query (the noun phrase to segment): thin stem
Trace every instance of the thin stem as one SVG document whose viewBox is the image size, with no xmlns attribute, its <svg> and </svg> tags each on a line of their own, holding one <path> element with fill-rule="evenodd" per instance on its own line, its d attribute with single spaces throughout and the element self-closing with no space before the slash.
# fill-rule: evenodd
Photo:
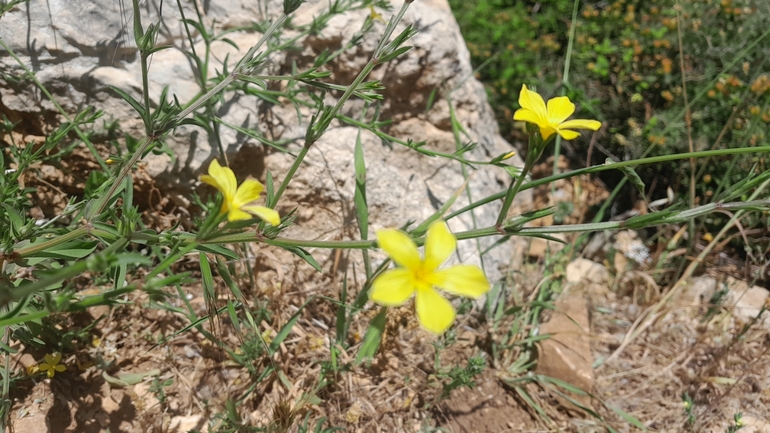
<svg viewBox="0 0 770 433">
<path fill-rule="evenodd" d="M 358 88 L 358 87 L 369 74 L 379 63 L 379 58 L 383 50 L 395 29 L 397 24 L 403 17 L 411 2 L 407 0 L 402 6 L 398 14 L 390 20 L 384 32 L 372 57 L 362 70 L 346 90 L 331 110 L 323 114 L 323 118 L 334 119 L 343 106 Z M 289 171 L 282 181 L 269 207 L 275 207 L 291 181 L 298 168 L 302 163 L 310 148 L 326 131 L 324 130 L 313 134 L 307 133 L 305 144 L 292 165 Z"/>
<path fill-rule="evenodd" d="M 563 73 L 562 84 L 568 84 L 570 71 L 572 53 L 577 26 L 579 4 L 579 0 L 574 0 L 570 32 Z M 558 165 L 561 149 L 562 136 L 557 136 L 554 143 L 553 173 L 554 175 L 558 174 Z M 551 194 L 555 196 L 555 182 L 551 186 Z M 565 92 L 562 88 L 562 97 Z"/>
<path fill-rule="evenodd" d="M 23 259 L 34 254 L 54 247 L 75 239 L 88 233 L 87 228 L 79 228 L 69 233 L 56 237 L 48 241 L 39 244 L 21 248 L 20 248 L 14 252 Z"/>
<path fill-rule="evenodd" d="M 12 49 L 0 37 L 0 45 L 7 53 L 11 55 L 25 72 L 27 76 L 32 80 L 41 91 L 56 108 L 60 114 L 64 117 L 66 121 L 72 123 L 71 119 L 67 113 L 56 100 L 43 84 L 38 79 L 34 72 L 29 69 Z M 101 157 L 93 144 L 90 140 L 80 129 L 79 125 L 74 125 L 74 130 L 79 139 L 83 142 L 92 154 L 99 165 L 106 173 L 108 170 L 108 166 Z"/>
<path fill-rule="evenodd" d="M 731 155 L 750 153 L 757 153 L 770 152 L 770 146 L 760 146 L 756 147 L 749 147 L 730 149 L 720 149 L 668 155 L 664 155 L 633 160 L 617 162 L 593 166 L 562 173 L 533 181 L 522 186 L 521 191 L 530 189 L 559 180 L 585 174 L 601 172 L 621 168 L 682 159 L 687 159 L 691 157 L 705 157 Z M 506 197 L 507 191 L 503 191 L 484 198 L 448 215 L 445 219 L 451 219 L 469 210 L 497 200 Z"/>
<path fill-rule="evenodd" d="M 532 146 L 530 146 L 523 169 L 516 180 L 512 180 L 508 189 L 504 194 L 505 198 L 504 202 L 497 219 L 495 226 L 501 228 L 516 195 L 518 194 L 527 175 L 533 166 L 539 155 L 533 155 L 536 153 L 540 153 Z M 455 214 L 452 214 L 446 218 L 449 219 Z"/>
<path fill-rule="evenodd" d="M 255 46 L 251 48 L 247 54 L 241 59 L 231 74 L 226 77 L 214 87 L 202 96 L 192 103 L 177 116 L 175 123 L 177 123 L 193 112 L 225 88 L 242 74 L 243 75 L 246 62 L 251 59 L 254 54 L 272 35 L 284 23 L 288 17 L 284 14 L 273 23 L 264 34 Z"/>
</svg>

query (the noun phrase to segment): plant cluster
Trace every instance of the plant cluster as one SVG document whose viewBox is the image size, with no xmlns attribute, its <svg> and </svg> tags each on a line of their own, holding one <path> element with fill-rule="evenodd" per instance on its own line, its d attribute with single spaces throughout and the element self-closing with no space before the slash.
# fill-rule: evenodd
<svg viewBox="0 0 770 433">
<path fill-rule="evenodd" d="M 547 100 L 524 85 L 518 96 L 519 109 L 512 116 L 526 123 L 527 153 L 524 167 L 509 167 L 511 152 L 478 162 L 466 159 L 473 146 L 461 143 L 461 126 L 454 123 L 457 152 L 440 153 L 423 144 L 391 137 L 382 131 L 378 111 L 361 113 L 361 121 L 341 114 L 341 109 L 354 97 L 375 105 L 382 98 L 380 82 L 366 80 L 374 68 L 409 54 L 408 41 L 419 31 L 411 25 L 396 33 L 396 28 L 413 1 L 406 0 L 382 27 L 373 26 L 380 14 L 370 13 L 345 49 L 353 49 L 368 34 L 383 27 L 375 53 L 349 84 L 335 83 L 328 64 L 338 53 L 324 52 L 306 69 L 279 76 L 262 74 L 271 53 L 294 49 L 297 39 L 321 31 L 330 18 L 352 9 L 389 11 L 389 2 L 366 0 L 336 0 L 310 24 L 296 27 L 289 19 L 303 1 L 283 0 L 283 13 L 272 21 L 253 24 L 263 37 L 239 60 L 226 62 L 218 73 L 209 76 L 210 44 L 226 35 L 205 26 L 203 18 L 183 19 L 191 48 L 202 42 L 208 49 L 188 52 L 198 74 L 199 94 L 189 102 L 170 98 L 165 89 L 152 104 L 148 76 L 153 54 L 168 47 L 157 44 L 162 23 L 143 24 L 139 0 L 134 0 L 132 28 L 141 64 L 143 89 L 140 99 L 114 88 L 142 121 L 144 136 L 116 141 L 113 157 L 100 153 L 88 132 L 104 113 L 87 109 L 73 115 L 59 107 L 55 98 L 2 39 L 0 46 L 17 59 L 21 72 L 17 78 L 33 84 L 58 108 L 65 121 L 40 144 L 11 141 L 0 154 L 0 325 L 4 355 L 2 420 L 7 420 L 11 377 L 9 360 L 20 341 L 50 349 L 37 368 L 53 381 L 68 373 L 65 361 L 74 340 L 88 340 L 76 333 L 43 338 L 59 319 L 98 305 L 119 306 L 130 301 L 129 294 L 147 294 L 147 308 L 163 309 L 185 320 L 187 324 L 157 343 L 194 329 L 224 350 L 233 361 L 248 371 L 253 382 L 211 422 L 218 431 L 285 431 L 302 420 L 300 431 L 311 430 L 310 413 L 302 417 L 303 407 L 320 402 L 319 394 L 343 371 L 369 363 L 381 349 L 389 308 L 415 298 L 415 312 L 424 329 L 437 335 L 452 331 L 457 311 L 436 289 L 471 299 L 487 295 L 484 311 L 501 337 L 491 348 L 491 363 L 507 371 L 506 382 L 531 381 L 537 322 L 540 311 L 550 306 L 552 291 L 528 305 L 513 305 L 504 282 L 488 280 L 480 268 L 463 264 L 442 268 L 460 241 L 495 236 L 501 244 L 513 236 L 534 236 L 550 239 L 553 233 L 611 230 L 686 223 L 722 210 L 734 214 L 726 231 L 745 213 L 768 211 L 770 204 L 765 191 L 770 182 L 770 172 L 754 173 L 719 193 L 719 203 L 668 209 L 624 220 L 548 227 L 526 227 L 528 222 L 554 214 L 550 207 L 522 214 L 508 214 L 514 199 L 521 191 L 580 174 L 619 170 L 644 194 L 644 185 L 632 169 L 638 166 L 699 157 L 718 157 L 727 153 L 721 149 L 627 160 L 534 180 L 527 176 L 552 141 L 578 139 L 580 130 L 597 131 L 602 124 L 595 120 L 569 120 L 576 107 L 565 95 Z M 367 190 L 368 179 L 364 145 L 358 140 L 350 157 L 355 166 L 355 206 L 358 238 L 333 241 L 287 238 L 284 231 L 296 221 L 296 209 L 279 215 L 277 207 L 312 148 L 335 121 L 372 131 L 391 143 L 474 170 L 505 169 L 511 176 L 505 189 L 452 211 L 459 193 L 445 199 L 444 205 L 422 221 L 405 221 L 400 228 L 384 228 L 370 240 Z M 252 270 L 241 271 L 236 265 L 248 252 L 245 246 L 255 243 L 288 250 L 321 272 L 321 267 L 306 248 L 345 249 L 361 251 L 365 281 L 358 287 L 343 286 L 339 299 L 320 298 L 336 308 L 335 323 L 329 323 L 329 355 L 314 384 L 293 402 L 284 399 L 274 408 L 270 425 L 250 427 L 237 405 L 269 377 L 290 388 L 290 382 L 273 360 L 314 297 L 310 296 L 281 326 L 265 327 L 272 315 L 266 299 L 244 295 L 254 284 Z M 133 177 L 139 162 L 151 152 L 167 152 L 163 142 L 182 124 L 204 129 L 221 145 L 201 181 L 216 189 L 215 200 L 200 201 L 189 226 L 177 226 L 157 231 L 145 225 L 134 199 Z M 229 91 L 250 94 L 272 103 L 282 98 L 310 115 L 303 119 L 306 133 L 299 143 L 273 143 L 254 131 L 244 131 L 279 151 L 294 155 L 293 166 L 278 180 L 268 167 L 264 181 L 237 178 L 228 166 L 218 130 L 224 126 L 216 114 Z M 21 177 L 43 159 L 59 159 L 76 146 L 87 149 L 99 167 L 82 195 L 74 196 L 59 215 L 43 222 L 29 213 L 31 190 L 22 187 Z M 487 363 L 480 354 L 463 367 L 438 369 L 444 396 L 459 386 L 470 386 Z M 497 214 L 496 224 L 453 234 L 445 223 L 461 214 L 484 211 Z M 201 316 L 191 305 L 182 287 L 199 283 L 209 311 Z M 242 344 L 234 347 L 216 336 L 216 323 L 223 316 Z M 351 335 L 351 323 L 364 321 L 373 306 L 369 301 L 382 305 L 372 317 L 360 342 Z M 152 390 L 165 402 L 172 382 L 154 371 Z M 79 291 L 78 278 L 87 273 L 99 286 L 97 293 Z M 376 265 L 369 251 L 379 247 L 390 257 Z M 770 150 L 767 146 L 729 150 L 738 155 Z M 196 274 L 178 265 L 188 257 L 195 257 Z M 146 376 L 110 378 L 117 384 L 131 384 Z M 3 132 L 8 138 L 18 125 L 5 118 Z M 331 431 L 323 418 L 316 420 L 314 432 Z M 290 24 L 301 36 L 289 38 L 280 31 Z M 459 310 L 464 315 L 477 304 L 463 303 Z M 570 385 L 538 378 L 562 389 Z M 277 92 L 267 85 L 271 82 L 282 82 Z M 217 294 L 217 287 L 227 287 L 227 295 Z M 600 414 L 591 413 L 603 423 L 610 425 Z"/>
</svg>

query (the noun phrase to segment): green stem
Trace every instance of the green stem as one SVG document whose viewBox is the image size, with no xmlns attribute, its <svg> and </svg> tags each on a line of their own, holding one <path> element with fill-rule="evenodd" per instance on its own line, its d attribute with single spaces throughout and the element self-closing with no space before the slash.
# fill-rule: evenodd
<svg viewBox="0 0 770 433">
<path fill-rule="evenodd" d="M 569 82 L 570 66 L 577 26 L 579 4 L 579 0 L 574 0 L 573 7 L 570 32 L 563 73 L 562 84 L 568 84 Z M 553 173 L 555 176 L 559 172 L 558 165 L 561 148 L 561 136 L 556 136 L 554 147 L 553 169 Z M 551 186 L 551 194 L 555 195 L 556 184 L 554 182 Z M 563 97 L 565 92 L 562 85 L 561 93 Z"/>
<path fill-rule="evenodd" d="M 72 123 L 71 119 L 67 113 L 56 100 L 43 84 L 39 81 L 34 72 L 29 69 L 12 49 L 0 38 L 0 45 L 7 53 L 11 55 L 25 72 L 27 77 L 31 79 L 41 91 L 56 108 L 66 121 Z M 75 124 L 74 130 L 79 139 L 85 144 L 93 155 L 97 162 L 104 171 L 108 173 L 108 166 L 101 157 L 93 144 L 87 136 L 81 131 L 79 126 Z"/>
<path fill-rule="evenodd" d="M 297 156 L 294 161 L 292 165 L 286 175 L 282 181 L 271 202 L 272 203 L 267 203 L 268 207 L 275 208 L 278 202 L 297 170 L 304 160 L 305 157 L 309 151 L 313 143 L 306 142 Z"/>
<path fill-rule="evenodd" d="M 330 119 L 335 118 L 342 107 L 358 88 L 358 87 L 369 74 L 379 63 L 379 57 L 395 29 L 397 24 L 403 17 L 412 1 L 405 1 L 396 17 L 391 20 L 386 28 L 372 57 L 362 70 L 343 94 L 332 109 L 326 113 L 322 114 L 323 118 Z M 275 194 L 274 198 L 268 206 L 274 208 L 291 181 L 298 168 L 302 163 L 309 150 L 312 146 L 325 132 L 328 124 L 320 131 L 312 133 L 309 130 L 304 145 Z M 314 128 L 311 124 L 310 128 Z"/>
<path fill-rule="evenodd" d="M 49 249 L 75 239 L 88 233 L 88 229 L 84 228 L 79 228 L 69 233 L 56 237 L 48 241 L 35 245 L 19 248 L 15 252 L 19 257 L 24 258 L 35 254 L 36 253 Z"/>
<path fill-rule="evenodd" d="M 683 159 L 687 159 L 691 157 L 702 157 L 719 156 L 752 153 L 770 152 L 770 146 L 760 146 L 756 147 L 712 150 L 659 156 L 599 165 L 571 171 L 536 180 L 528 183 L 521 188 L 522 191 L 530 189 L 559 180 L 585 174 L 601 172 L 626 167 L 632 167 L 646 164 Z M 472 209 L 506 197 L 507 191 L 503 191 L 484 198 L 448 215 L 445 219 L 448 220 Z"/>
<path fill-rule="evenodd" d="M 539 156 L 539 152 L 534 148 L 538 146 L 530 146 L 526 159 L 525 164 L 517 179 L 511 181 L 509 188 L 504 194 L 505 199 L 496 222 L 496 227 L 501 228 L 516 195 L 518 194 L 527 175 L 533 166 Z M 455 214 L 452 214 L 445 219 L 449 219 Z"/>
</svg>

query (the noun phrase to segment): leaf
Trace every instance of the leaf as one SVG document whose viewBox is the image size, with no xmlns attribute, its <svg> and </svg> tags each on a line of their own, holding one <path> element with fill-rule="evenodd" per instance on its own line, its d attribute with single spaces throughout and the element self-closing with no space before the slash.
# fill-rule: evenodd
<svg viewBox="0 0 770 433">
<path fill-rule="evenodd" d="M 146 113 L 145 108 L 134 98 L 126 92 L 114 86 L 109 85 L 109 87 L 130 105 L 144 120 Z"/>
<path fill-rule="evenodd" d="M 72 242 L 68 242 L 33 254 L 34 257 L 42 257 L 62 259 L 80 259 L 89 255 L 95 251 L 97 245 L 97 241 L 74 241 Z M 44 239 L 40 238 L 39 241 L 47 241 Z"/>
<path fill-rule="evenodd" d="M 226 247 L 216 244 L 201 244 L 203 245 L 198 245 L 195 251 L 213 253 L 224 257 L 231 260 L 238 260 L 241 258 L 235 253 Z"/>
<path fill-rule="evenodd" d="M 269 347 L 271 355 L 279 349 L 280 345 L 290 333 L 292 328 L 296 323 L 304 307 L 314 298 L 310 297 L 278 332 L 271 342 Z"/>
<path fill-rule="evenodd" d="M 372 319 L 364 337 L 363 342 L 359 350 L 354 362 L 357 366 L 364 362 L 371 363 L 371 361 L 376 354 L 382 339 L 382 335 L 385 327 L 386 321 L 387 307 L 381 307 L 380 312 Z"/>
<path fill-rule="evenodd" d="M 309 252 L 299 247 L 282 247 L 286 250 L 298 256 L 304 260 L 309 264 L 315 269 L 320 272 L 322 272 L 322 268 L 312 256 Z"/>
<path fill-rule="evenodd" d="M 641 178 L 635 170 L 631 167 L 625 166 L 627 167 L 620 167 L 619 169 L 637 189 L 641 197 L 645 197 L 645 185 Z M 614 162 L 608 158 L 605 164 L 611 164 Z"/>
<path fill-rule="evenodd" d="M 272 208 L 275 195 L 274 186 L 274 182 L 272 173 L 268 168 L 266 175 L 265 183 L 266 197 L 266 205 Z"/>
<path fill-rule="evenodd" d="M 632 425 L 644 431 L 649 431 L 647 428 L 640 420 L 633 416 L 616 407 L 609 405 L 605 404 L 605 406 Z"/>
<path fill-rule="evenodd" d="M 12 235 L 15 237 L 19 237 L 19 230 L 25 225 L 21 216 L 16 210 L 6 203 L 0 203 L 0 204 L 5 210 L 7 216 L 11 225 L 10 227 Z"/>
<path fill-rule="evenodd" d="M 238 286 L 233 279 L 225 263 L 217 256 L 217 267 L 219 275 L 221 276 L 227 286 L 233 294 L 238 301 L 244 302 L 244 297 L 242 292 Z"/>
<path fill-rule="evenodd" d="M 355 175 L 356 181 L 354 197 L 354 201 L 361 239 L 365 240 L 368 239 L 368 206 L 366 196 L 366 169 L 361 138 L 361 132 L 359 128 L 355 148 Z"/>
<path fill-rule="evenodd" d="M 344 344 L 347 337 L 347 331 L 348 327 L 346 321 L 347 316 L 346 312 L 347 290 L 347 270 L 345 276 L 342 282 L 342 287 L 340 295 L 340 302 L 336 314 L 336 340 L 338 344 Z"/>
<path fill-rule="evenodd" d="M 110 376 L 105 370 L 102 374 L 103 378 L 112 386 L 120 388 L 128 387 L 142 382 L 145 377 L 154 376 L 159 376 L 162 372 L 158 369 L 154 369 L 143 373 L 138 373 L 124 374 L 116 377 Z"/>
</svg>

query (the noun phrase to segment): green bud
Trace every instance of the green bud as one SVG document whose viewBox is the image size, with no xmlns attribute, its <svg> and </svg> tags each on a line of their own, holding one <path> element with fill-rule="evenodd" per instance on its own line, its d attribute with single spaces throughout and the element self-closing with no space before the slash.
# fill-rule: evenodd
<svg viewBox="0 0 770 433">
<path fill-rule="evenodd" d="M 300 5 L 305 1 L 303 0 L 284 0 L 284 14 L 288 15 L 292 13 L 298 9 Z"/>
</svg>

